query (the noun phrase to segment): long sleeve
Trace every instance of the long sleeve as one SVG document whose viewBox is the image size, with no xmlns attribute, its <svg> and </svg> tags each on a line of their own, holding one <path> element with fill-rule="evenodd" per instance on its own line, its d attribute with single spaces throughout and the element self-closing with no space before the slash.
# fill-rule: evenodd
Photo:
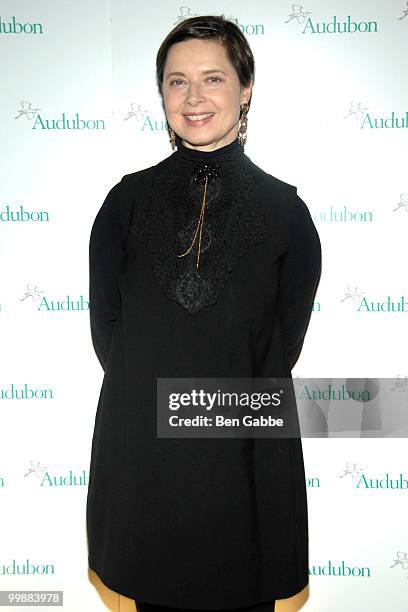
<svg viewBox="0 0 408 612">
<path fill-rule="evenodd" d="M 98 358 L 105 371 L 114 325 L 120 314 L 120 294 L 118 281 L 120 272 L 122 256 L 121 236 L 119 206 L 119 184 L 116 184 L 109 192 L 94 221 L 91 231 L 89 245 L 89 292 L 91 337 Z"/>
<path fill-rule="evenodd" d="M 285 343 L 288 357 L 290 370 L 292 370 L 300 354 L 311 314 L 313 302 L 320 278 L 321 268 L 321 242 L 307 206 L 301 198 L 296 194 L 292 214 L 289 247 L 281 262 L 277 302 L 278 314 Z"/>
</svg>

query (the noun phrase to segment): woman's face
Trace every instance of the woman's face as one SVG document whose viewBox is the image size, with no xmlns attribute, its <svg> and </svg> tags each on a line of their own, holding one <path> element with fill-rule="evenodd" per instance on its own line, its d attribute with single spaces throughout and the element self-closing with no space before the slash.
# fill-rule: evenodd
<svg viewBox="0 0 408 612">
<path fill-rule="evenodd" d="M 240 111 L 240 105 L 250 99 L 252 84 L 246 88 L 242 87 L 235 69 L 227 57 L 225 47 L 218 42 L 210 40 L 190 39 L 172 45 L 168 52 L 164 70 L 162 91 L 168 124 L 182 140 L 185 146 L 205 151 L 217 149 L 230 143 L 237 137 Z"/>
</svg>

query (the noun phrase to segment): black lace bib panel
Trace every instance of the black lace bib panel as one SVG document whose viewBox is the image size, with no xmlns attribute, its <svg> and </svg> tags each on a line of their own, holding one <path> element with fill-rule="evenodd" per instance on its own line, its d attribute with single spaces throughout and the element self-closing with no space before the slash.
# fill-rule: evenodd
<svg viewBox="0 0 408 612">
<path fill-rule="evenodd" d="M 153 269 L 168 298 L 178 303 L 192 315 L 216 302 L 236 261 L 253 245 L 263 241 L 267 236 L 263 206 L 259 201 L 254 180 L 246 170 L 243 149 L 237 140 L 215 151 L 205 152 L 187 148 L 179 142 L 178 150 L 170 157 L 167 166 L 153 180 L 150 197 L 146 203 L 136 208 L 131 228 L 151 253 Z M 207 175 L 207 183 L 198 268 L 197 263 L 199 235 L 188 253 L 180 258 L 190 247 L 197 232 Z"/>
</svg>

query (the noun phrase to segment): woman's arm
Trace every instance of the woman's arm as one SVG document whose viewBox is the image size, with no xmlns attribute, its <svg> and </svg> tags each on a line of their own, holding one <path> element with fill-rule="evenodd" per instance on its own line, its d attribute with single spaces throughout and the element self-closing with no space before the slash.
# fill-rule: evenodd
<svg viewBox="0 0 408 612">
<path fill-rule="evenodd" d="M 120 306 L 121 302 L 118 281 L 120 272 L 122 257 L 119 200 L 119 182 L 109 192 L 94 221 L 91 231 L 89 245 L 89 298 L 91 337 L 98 358 L 105 371 L 114 325 L 120 314 Z"/>
<path fill-rule="evenodd" d="M 300 354 L 311 314 L 312 305 L 320 278 L 321 268 L 321 242 L 307 206 L 301 198 L 296 194 L 292 216 L 290 240 L 288 250 L 282 260 L 280 268 L 280 277 L 277 301 L 278 314 L 288 356 L 290 370 L 292 370 Z"/>
</svg>

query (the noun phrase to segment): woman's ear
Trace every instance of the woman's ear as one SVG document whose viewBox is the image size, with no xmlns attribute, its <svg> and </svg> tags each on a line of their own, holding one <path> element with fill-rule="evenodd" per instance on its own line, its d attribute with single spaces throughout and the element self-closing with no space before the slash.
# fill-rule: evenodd
<svg viewBox="0 0 408 612">
<path fill-rule="evenodd" d="M 246 86 L 241 89 L 241 100 L 240 104 L 249 103 L 250 99 L 251 99 L 252 93 L 253 82 L 251 80 L 250 83 Z"/>
</svg>

